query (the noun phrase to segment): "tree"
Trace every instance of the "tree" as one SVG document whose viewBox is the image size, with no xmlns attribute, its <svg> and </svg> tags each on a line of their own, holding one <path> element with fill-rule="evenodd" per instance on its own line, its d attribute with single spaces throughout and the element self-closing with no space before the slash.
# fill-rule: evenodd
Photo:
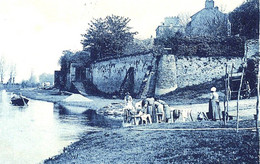
<svg viewBox="0 0 260 164">
<path fill-rule="evenodd" d="M 68 50 L 65 50 L 61 53 L 64 55 L 60 57 L 59 62 L 59 63 L 61 67 L 61 71 L 66 72 L 69 68 L 71 63 L 72 57 L 74 54 L 72 51 Z"/>
<path fill-rule="evenodd" d="M 76 63 L 82 66 L 88 65 L 87 64 L 90 60 L 90 53 L 87 51 L 78 51 L 76 52 L 75 52 L 73 56 L 71 58 L 70 62 Z"/>
<path fill-rule="evenodd" d="M 87 33 L 82 35 L 83 37 L 82 43 L 84 48 L 90 51 L 92 59 L 96 59 L 104 57 L 104 56 L 121 55 L 123 54 L 125 48 L 129 43 L 133 41 L 134 35 L 138 33 L 136 32 L 130 32 L 131 28 L 128 25 L 131 19 L 113 15 L 112 16 L 108 16 L 104 19 L 100 18 L 92 20 L 89 24 L 89 28 L 87 31 Z"/>
<path fill-rule="evenodd" d="M 231 31 L 232 35 L 236 35 L 239 34 L 240 36 L 244 36 L 248 39 L 257 38 L 259 38 L 259 4 L 258 0 L 249 0 L 244 3 L 229 14 L 229 18 L 231 23 Z"/>
<path fill-rule="evenodd" d="M 16 65 L 15 64 L 11 64 L 9 70 L 9 82 L 10 84 L 14 84 L 15 83 L 16 71 Z"/>
<path fill-rule="evenodd" d="M 153 38 L 151 37 L 152 38 L 144 39 L 145 40 L 138 39 L 134 39 L 133 42 L 132 42 L 126 46 L 124 52 L 126 55 L 133 54 L 143 53 L 145 52 L 152 51 L 153 47 Z"/>
<path fill-rule="evenodd" d="M 2 83 L 3 84 L 6 71 L 6 61 L 4 57 L 2 55 L 0 58 L 0 83 Z"/>
</svg>

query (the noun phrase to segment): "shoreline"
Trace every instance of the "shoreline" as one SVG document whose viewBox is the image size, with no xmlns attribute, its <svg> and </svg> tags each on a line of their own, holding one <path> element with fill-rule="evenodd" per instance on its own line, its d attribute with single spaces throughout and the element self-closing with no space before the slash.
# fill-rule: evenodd
<svg viewBox="0 0 260 164">
<path fill-rule="evenodd" d="M 257 163 L 256 152 L 257 148 L 256 143 L 256 132 L 251 129 L 241 130 L 237 134 L 234 129 L 225 130 L 221 129 L 217 130 L 211 130 L 212 128 L 235 128 L 236 120 L 230 120 L 225 127 L 222 121 L 204 121 L 184 122 L 152 124 L 117 128 L 107 129 L 97 132 L 88 132 L 78 141 L 64 148 L 62 153 L 45 160 L 44 163 L 130 163 L 128 162 L 143 163 L 147 162 L 154 163 L 206 163 L 210 162 L 237 163 L 235 162 Z M 35 90 L 21 90 L 22 94 L 28 98 L 57 103 L 69 95 L 54 95 L 57 93 L 52 90 L 43 90 L 37 89 Z M 250 128 L 255 127 L 255 122 L 252 117 L 244 117 L 240 123 L 240 128 Z M 254 97 L 250 100 L 243 100 L 240 104 L 241 108 L 241 112 L 250 110 L 254 101 Z M 102 104 L 96 105 L 97 108 L 104 105 L 108 106 L 115 101 L 123 102 L 123 100 L 113 99 L 104 99 L 100 97 L 93 100 L 97 102 L 102 100 Z M 185 105 L 179 105 L 173 106 L 177 109 L 182 108 L 206 108 L 208 104 L 187 104 Z M 197 128 L 205 128 L 208 130 L 196 130 Z M 229 104 L 235 104 L 235 100 Z M 195 130 L 184 130 L 186 129 L 195 129 Z M 89 96 L 90 99 L 94 97 Z"/>
<path fill-rule="evenodd" d="M 83 113 L 88 110 L 94 110 L 99 114 L 105 115 L 106 117 L 105 107 L 107 110 L 114 107 L 110 104 L 115 104 L 113 105 L 119 107 L 123 108 L 124 100 L 118 99 L 109 99 L 101 97 L 95 96 L 86 96 L 92 101 L 84 102 L 85 101 L 79 102 L 64 102 L 62 101 L 70 96 L 71 95 L 60 94 L 58 90 L 57 89 L 53 90 L 54 89 L 48 90 L 40 89 L 36 88 L 32 88 L 30 89 L 22 89 L 8 90 L 8 92 L 12 92 L 16 94 L 20 94 L 20 93 L 24 96 L 31 99 L 49 102 L 60 105 L 64 106 L 68 105 L 66 106 L 85 108 L 85 109 L 86 110 L 81 112 Z M 119 114 L 115 113 L 116 114 L 112 113 L 106 112 L 110 115 L 114 115 L 116 116 Z M 79 94 L 74 94 L 77 95 L 81 95 Z"/>
<path fill-rule="evenodd" d="M 129 162 L 138 163 L 217 163 L 257 163 L 257 153 L 256 134 L 257 133 L 249 129 L 240 130 L 237 134 L 233 128 L 235 128 L 235 120 L 229 122 L 227 126 L 230 130 L 213 130 L 221 126 L 221 122 L 210 122 L 208 121 L 202 122 L 167 124 L 163 123 L 159 124 L 153 124 L 142 126 L 136 126 L 124 128 L 104 130 L 104 131 L 88 133 L 78 141 L 65 148 L 61 154 L 55 156 L 45 160 L 44 163 L 48 164 L 51 163 L 131 163 Z M 252 120 L 241 121 L 240 126 L 247 128 L 252 127 L 254 123 Z M 199 127 L 205 128 L 208 130 L 188 130 L 188 128 L 195 129 Z M 171 129 L 181 129 L 177 131 Z"/>
</svg>

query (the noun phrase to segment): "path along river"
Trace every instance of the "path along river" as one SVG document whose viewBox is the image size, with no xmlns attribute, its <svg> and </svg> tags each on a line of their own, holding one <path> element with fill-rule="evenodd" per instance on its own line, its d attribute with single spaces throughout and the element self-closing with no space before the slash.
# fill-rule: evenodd
<svg viewBox="0 0 260 164">
<path fill-rule="evenodd" d="M 91 112 L 87 114 L 76 115 L 70 114 L 63 114 L 58 111 L 60 111 L 53 103 L 31 100 L 30 98 L 29 105 L 24 107 L 12 106 L 10 103 L 11 94 L 3 90 L 0 93 L 0 163 L 24 163 L 28 164 L 33 163 L 39 163 L 46 159 L 62 152 L 63 148 L 76 141 L 88 131 L 101 130 L 107 126 L 100 122 L 93 122 L 92 119 L 101 120 L 103 119 L 95 119 L 99 116 L 94 115 L 95 112 Z"/>
</svg>

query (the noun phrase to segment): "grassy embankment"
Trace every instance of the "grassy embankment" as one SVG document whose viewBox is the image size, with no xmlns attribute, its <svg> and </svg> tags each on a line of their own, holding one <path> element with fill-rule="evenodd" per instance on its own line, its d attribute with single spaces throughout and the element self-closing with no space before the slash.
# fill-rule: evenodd
<svg viewBox="0 0 260 164">
<path fill-rule="evenodd" d="M 101 132 L 89 133 L 79 141 L 64 149 L 62 154 L 44 161 L 47 163 L 257 163 L 257 151 L 256 132 L 252 131 L 251 127 L 254 127 L 254 120 L 248 120 L 240 122 L 240 127 L 249 128 L 249 129 L 240 130 L 237 134 L 234 128 L 235 126 L 235 121 L 230 121 L 226 127 L 223 127 L 221 122 L 204 121 L 200 122 L 192 122 L 169 124 L 155 124 L 143 126 L 139 126 L 124 128 L 105 130 Z"/>
</svg>

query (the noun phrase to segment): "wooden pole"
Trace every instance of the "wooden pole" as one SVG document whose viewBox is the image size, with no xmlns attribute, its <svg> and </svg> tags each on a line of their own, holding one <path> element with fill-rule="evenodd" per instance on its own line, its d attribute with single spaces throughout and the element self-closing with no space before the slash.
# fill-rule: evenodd
<svg viewBox="0 0 260 164">
<path fill-rule="evenodd" d="M 242 75 L 240 80 L 240 84 L 237 96 L 237 125 L 236 130 L 238 133 L 239 123 L 239 104 L 240 94 L 242 86 L 243 79 L 244 73 L 244 67 L 243 65 Z"/>
<path fill-rule="evenodd" d="M 257 82 L 257 95 L 256 110 L 256 123 L 257 139 L 257 148 L 258 162 L 260 162 L 260 131 L 259 127 L 260 121 L 259 110 L 260 94 L 259 96 L 260 92 L 259 94 L 260 90 L 259 92 L 260 88 L 259 90 L 260 84 L 260 63 L 258 63 L 258 67 Z"/>
<path fill-rule="evenodd" d="M 224 105 L 224 116 L 223 117 L 224 121 L 224 125 L 226 125 L 226 107 L 227 93 L 227 79 L 228 81 L 227 76 L 227 64 L 225 64 L 225 92 Z"/>
<path fill-rule="evenodd" d="M 229 98 L 230 94 L 230 87 L 229 74 L 227 74 L 227 98 L 226 96 L 227 100 L 227 103 L 226 101 L 227 105 L 227 110 L 226 108 L 227 112 L 227 116 L 228 116 L 229 110 L 229 100 L 230 96 Z M 229 119 L 229 117 L 227 117 L 227 122 Z"/>
<path fill-rule="evenodd" d="M 223 114 L 224 125 L 226 125 L 226 94 L 224 97 L 224 116 Z"/>
</svg>

